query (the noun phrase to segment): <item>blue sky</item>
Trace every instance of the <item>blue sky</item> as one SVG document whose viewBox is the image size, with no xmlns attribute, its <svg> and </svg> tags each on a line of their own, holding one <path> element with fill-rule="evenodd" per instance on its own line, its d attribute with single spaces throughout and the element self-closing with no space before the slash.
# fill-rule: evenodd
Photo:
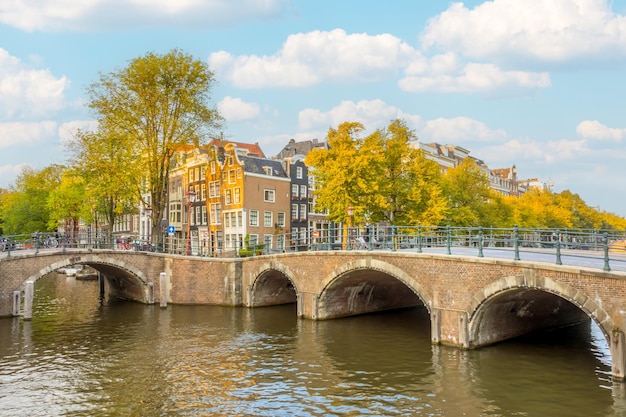
<svg viewBox="0 0 626 417">
<path fill-rule="evenodd" d="M 0 188 L 10 185 L 24 164 L 39 168 L 66 161 L 64 143 L 74 130 L 95 125 L 85 105 L 85 88 L 102 74 L 125 67 L 129 61 L 148 52 L 165 53 L 176 47 L 208 63 L 218 79 L 212 100 L 226 118 L 224 136 L 235 141 L 259 143 L 267 155 L 275 155 L 290 139 L 324 139 L 328 129 L 346 121 L 361 121 L 368 130 L 384 127 L 394 118 L 403 118 L 423 142 L 460 145 L 494 169 L 516 165 L 520 178 L 534 178 L 553 183 L 555 191 L 569 190 L 580 195 L 589 205 L 625 216 L 626 212 L 626 0 L 506 0 L 454 2 L 435 1 L 303 0 L 16 0 L 0 2 Z"/>
</svg>

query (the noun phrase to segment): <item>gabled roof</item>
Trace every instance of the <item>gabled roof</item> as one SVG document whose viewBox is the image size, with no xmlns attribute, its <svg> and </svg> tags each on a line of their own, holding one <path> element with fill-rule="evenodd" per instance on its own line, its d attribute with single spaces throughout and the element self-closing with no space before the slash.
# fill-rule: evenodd
<svg viewBox="0 0 626 417">
<path fill-rule="evenodd" d="M 238 158 L 243 166 L 245 172 L 249 173 L 265 175 L 271 175 L 272 177 L 287 178 L 286 172 L 281 162 L 277 160 L 239 155 Z"/>
<path fill-rule="evenodd" d="M 205 146 L 209 149 L 213 147 L 217 148 L 219 154 L 223 154 L 225 149 L 226 145 L 230 144 L 233 145 L 237 154 L 240 155 L 257 156 L 255 157 L 265 158 L 265 155 L 261 149 L 258 143 L 250 144 L 251 143 L 238 142 L 221 139 L 213 139 Z"/>
</svg>

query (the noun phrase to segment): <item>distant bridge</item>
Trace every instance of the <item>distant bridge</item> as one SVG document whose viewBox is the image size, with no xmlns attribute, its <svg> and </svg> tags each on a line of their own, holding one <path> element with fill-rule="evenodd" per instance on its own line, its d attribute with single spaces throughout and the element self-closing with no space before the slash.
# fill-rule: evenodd
<svg viewBox="0 0 626 417">
<path fill-rule="evenodd" d="M 478 348 L 537 330 L 561 326 L 590 319 L 596 322 L 604 334 L 611 351 L 613 377 L 624 380 L 626 370 L 625 309 L 626 293 L 626 272 L 604 268 L 603 256 L 596 257 L 599 267 L 565 265 L 554 263 L 554 254 L 549 261 L 531 260 L 531 256 L 522 252 L 522 260 L 498 258 L 488 253 L 433 253 L 397 250 L 317 251 L 294 252 L 245 258 L 206 258 L 142 252 L 109 250 L 49 249 L 38 253 L 17 251 L 0 259 L 0 316 L 22 316 L 29 320 L 32 312 L 34 282 L 55 270 L 77 264 L 88 265 L 100 272 L 103 290 L 114 296 L 143 303 L 207 304 L 252 307 L 296 303 L 298 317 L 319 320 L 422 305 L 430 313 L 432 342 L 468 349 Z"/>
</svg>

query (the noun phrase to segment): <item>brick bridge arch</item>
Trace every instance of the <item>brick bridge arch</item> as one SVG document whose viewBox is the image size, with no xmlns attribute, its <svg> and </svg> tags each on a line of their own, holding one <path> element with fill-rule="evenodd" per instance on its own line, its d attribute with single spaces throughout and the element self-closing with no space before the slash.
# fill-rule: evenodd
<svg viewBox="0 0 626 417">
<path fill-rule="evenodd" d="M 469 333 L 466 347 L 477 348 L 526 333 L 528 329 L 519 324 L 526 317 L 532 317 L 534 330 L 544 327 L 551 328 L 590 318 L 599 326 L 609 346 L 612 344 L 612 333 L 617 327 L 610 315 L 593 298 L 570 285 L 550 278 L 532 274 L 531 276 L 517 275 L 506 277 L 493 282 L 484 289 L 475 293 L 468 309 L 467 327 Z M 549 308 L 552 312 L 559 310 L 561 322 L 555 321 L 553 314 L 546 314 Z"/>
</svg>

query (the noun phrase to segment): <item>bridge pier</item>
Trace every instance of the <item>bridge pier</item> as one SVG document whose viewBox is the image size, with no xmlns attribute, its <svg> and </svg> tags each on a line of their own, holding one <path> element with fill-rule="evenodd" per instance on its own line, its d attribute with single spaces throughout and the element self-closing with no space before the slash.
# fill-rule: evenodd
<svg viewBox="0 0 626 417">
<path fill-rule="evenodd" d="M 623 331 L 616 329 L 610 333 L 610 349 L 612 360 L 612 372 L 613 378 L 620 380 L 624 380 L 626 376 L 626 339 Z"/>
<path fill-rule="evenodd" d="M 467 349 L 469 346 L 469 331 L 467 313 L 464 311 L 435 308 L 431 308 L 431 340 L 433 344 L 439 344 L 453 346 Z"/>
<path fill-rule="evenodd" d="M 31 320 L 32 318 L 33 309 L 34 289 L 34 281 L 27 281 L 25 284 L 24 310 L 24 314 L 23 316 L 24 320 Z"/>
</svg>

